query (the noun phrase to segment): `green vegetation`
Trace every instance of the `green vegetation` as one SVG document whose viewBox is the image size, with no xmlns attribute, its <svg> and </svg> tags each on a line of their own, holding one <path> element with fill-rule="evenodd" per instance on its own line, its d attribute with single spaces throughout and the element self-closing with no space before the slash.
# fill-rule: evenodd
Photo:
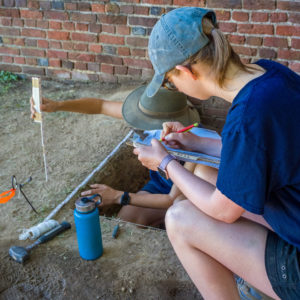
<svg viewBox="0 0 300 300">
<path fill-rule="evenodd" d="M 5 71 L 1 70 L 0 73 L 0 95 L 2 95 L 6 93 L 13 85 L 13 83 L 19 80 L 19 79 L 18 75 L 12 73 L 8 71 Z"/>
</svg>

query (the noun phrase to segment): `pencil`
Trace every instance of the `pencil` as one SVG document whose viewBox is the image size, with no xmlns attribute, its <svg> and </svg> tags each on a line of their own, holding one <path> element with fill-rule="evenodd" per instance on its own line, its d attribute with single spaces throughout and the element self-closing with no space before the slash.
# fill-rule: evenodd
<svg viewBox="0 0 300 300">
<path fill-rule="evenodd" d="M 175 132 L 178 133 L 186 132 L 188 131 L 195 127 L 196 127 L 200 124 L 199 123 L 195 123 L 193 124 L 188 126 L 181 129 Z M 165 141 L 165 138 L 162 138 L 158 141 Z"/>
</svg>

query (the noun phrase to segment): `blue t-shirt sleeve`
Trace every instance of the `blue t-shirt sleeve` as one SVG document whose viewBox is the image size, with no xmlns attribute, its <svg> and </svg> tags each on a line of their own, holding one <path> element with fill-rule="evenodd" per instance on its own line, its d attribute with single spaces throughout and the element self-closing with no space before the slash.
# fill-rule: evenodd
<svg viewBox="0 0 300 300">
<path fill-rule="evenodd" d="M 267 198 L 268 180 L 268 169 L 266 156 L 266 152 L 248 138 L 246 134 L 242 131 L 233 133 L 229 132 L 225 133 L 222 137 L 222 145 L 221 160 L 217 182 L 217 188 L 226 196 L 237 204 L 249 211 L 256 214 L 263 214 L 264 210 L 264 204 Z"/>
</svg>

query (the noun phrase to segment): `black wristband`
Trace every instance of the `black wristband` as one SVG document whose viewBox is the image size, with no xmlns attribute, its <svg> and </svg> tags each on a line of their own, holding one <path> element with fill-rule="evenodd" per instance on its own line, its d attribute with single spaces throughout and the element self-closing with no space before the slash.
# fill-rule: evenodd
<svg viewBox="0 0 300 300">
<path fill-rule="evenodd" d="M 128 192 L 124 192 L 121 198 L 120 203 L 122 206 L 130 204 L 130 197 Z"/>
</svg>

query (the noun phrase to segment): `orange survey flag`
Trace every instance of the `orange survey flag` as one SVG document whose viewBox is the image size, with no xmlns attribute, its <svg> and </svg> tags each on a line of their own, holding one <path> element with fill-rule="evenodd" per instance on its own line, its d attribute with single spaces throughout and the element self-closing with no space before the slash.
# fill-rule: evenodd
<svg viewBox="0 0 300 300">
<path fill-rule="evenodd" d="M 16 189 L 12 189 L 14 188 L 11 189 L 0 194 L 0 204 L 6 203 L 7 202 L 13 197 L 14 197 Z"/>
</svg>

